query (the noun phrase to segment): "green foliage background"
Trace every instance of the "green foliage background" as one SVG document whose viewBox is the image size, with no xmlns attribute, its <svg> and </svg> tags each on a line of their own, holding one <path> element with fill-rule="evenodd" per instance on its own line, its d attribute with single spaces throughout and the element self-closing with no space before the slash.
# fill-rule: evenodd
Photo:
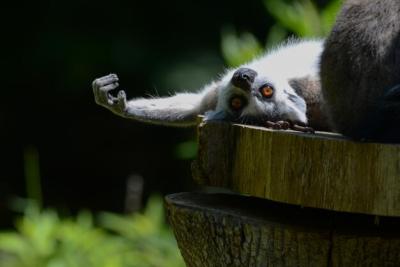
<svg viewBox="0 0 400 267">
<path fill-rule="evenodd" d="M 161 197 L 152 197 L 148 202 L 146 209 L 141 213 L 129 215 L 121 215 L 109 213 L 99 213 L 95 220 L 90 212 L 82 211 L 74 218 L 62 218 L 53 210 L 40 210 L 34 202 L 28 203 L 22 217 L 17 220 L 15 231 L 7 231 L 0 233 L 0 266 L 5 267 L 155 267 L 159 266 L 172 267 L 185 266 L 181 257 L 172 233 L 165 223 L 162 201 Z"/>
<path fill-rule="evenodd" d="M 271 26 L 268 36 L 264 43 L 257 40 L 252 34 L 247 32 L 238 34 L 233 29 L 227 29 L 223 30 L 221 47 L 222 53 L 227 64 L 232 67 L 238 66 L 252 59 L 265 51 L 270 49 L 281 43 L 291 35 L 296 37 L 305 38 L 322 38 L 328 34 L 335 20 L 336 15 L 341 5 L 342 0 L 333 0 L 320 10 L 313 0 L 295 0 L 291 1 L 279 0 L 263 0 L 267 13 L 275 19 L 275 24 Z"/>
</svg>

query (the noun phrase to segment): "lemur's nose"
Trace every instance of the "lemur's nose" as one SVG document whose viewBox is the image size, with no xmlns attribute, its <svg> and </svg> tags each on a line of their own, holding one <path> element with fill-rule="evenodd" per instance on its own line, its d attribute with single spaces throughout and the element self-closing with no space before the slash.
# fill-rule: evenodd
<svg viewBox="0 0 400 267">
<path fill-rule="evenodd" d="M 251 69 L 247 68 L 239 68 L 238 70 L 234 72 L 233 77 L 232 75 L 231 83 L 235 86 L 246 91 L 250 91 L 251 90 L 251 86 L 255 79 L 257 75 L 257 72 Z"/>
</svg>

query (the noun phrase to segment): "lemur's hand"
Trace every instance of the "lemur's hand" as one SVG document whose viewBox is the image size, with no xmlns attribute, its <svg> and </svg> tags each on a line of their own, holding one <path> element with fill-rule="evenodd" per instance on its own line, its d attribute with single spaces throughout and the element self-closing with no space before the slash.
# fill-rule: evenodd
<svg viewBox="0 0 400 267">
<path fill-rule="evenodd" d="M 279 121 L 275 122 L 271 121 L 266 121 L 264 125 L 268 128 L 279 130 L 288 130 L 288 129 L 302 132 L 309 133 L 315 133 L 314 129 L 310 127 L 304 126 L 288 121 Z"/>
<path fill-rule="evenodd" d="M 119 79 L 116 74 L 110 74 L 97 79 L 93 80 L 92 87 L 96 103 L 106 108 L 119 115 L 123 115 L 126 111 L 126 95 L 124 91 L 119 91 L 117 97 L 112 96 L 109 91 L 116 89 L 119 85 L 118 81 Z"/>
</svg>

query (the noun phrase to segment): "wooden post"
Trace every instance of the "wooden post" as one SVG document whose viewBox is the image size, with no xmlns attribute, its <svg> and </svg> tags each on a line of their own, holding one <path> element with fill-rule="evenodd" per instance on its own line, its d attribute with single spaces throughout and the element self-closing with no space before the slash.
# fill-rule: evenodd
<svg viewBox="0 0 400 267">
<path fill-rule="evenodd" d="M 327 133 L 308 134 L 289 131 L 276 131 L 258 127 L 212 122 L 199 125 L 199 151 L 197 160 L 193 164 L 193 174 L 196 181 L 204 185 L 221 187 L 231 190 L 241 195 L 210 195 L 187 193 L 169 196 L 166 201 L 169 218 L 174 230 L 181 251 L 188 266 L 277 266 L 325 266 L 329 267 L 380 266 L 400 266 L 400 145 L 395 145 L 353 142 L 338 135 Z"/>
</svg>

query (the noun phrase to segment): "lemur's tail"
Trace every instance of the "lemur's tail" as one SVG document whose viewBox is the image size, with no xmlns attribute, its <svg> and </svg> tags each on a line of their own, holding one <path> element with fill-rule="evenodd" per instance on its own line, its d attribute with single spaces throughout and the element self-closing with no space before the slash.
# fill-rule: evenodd
<svg viewBox="0 0 400 267">
<path fill-rule="evenodd" d="M 399 126 L 400 118 L 400 83 L 387 91 L 381 99 L 380 98 L 373 110 L 367 115 L 365 120 L 363 124 L 361 125 L 360 130 L 357 134 L 356 138 L 358 139 L 362 138 L 373 141 L 386 142 L 393 142 L 397 143 L 400 142 L 400 124 Z"/>
</svg>

